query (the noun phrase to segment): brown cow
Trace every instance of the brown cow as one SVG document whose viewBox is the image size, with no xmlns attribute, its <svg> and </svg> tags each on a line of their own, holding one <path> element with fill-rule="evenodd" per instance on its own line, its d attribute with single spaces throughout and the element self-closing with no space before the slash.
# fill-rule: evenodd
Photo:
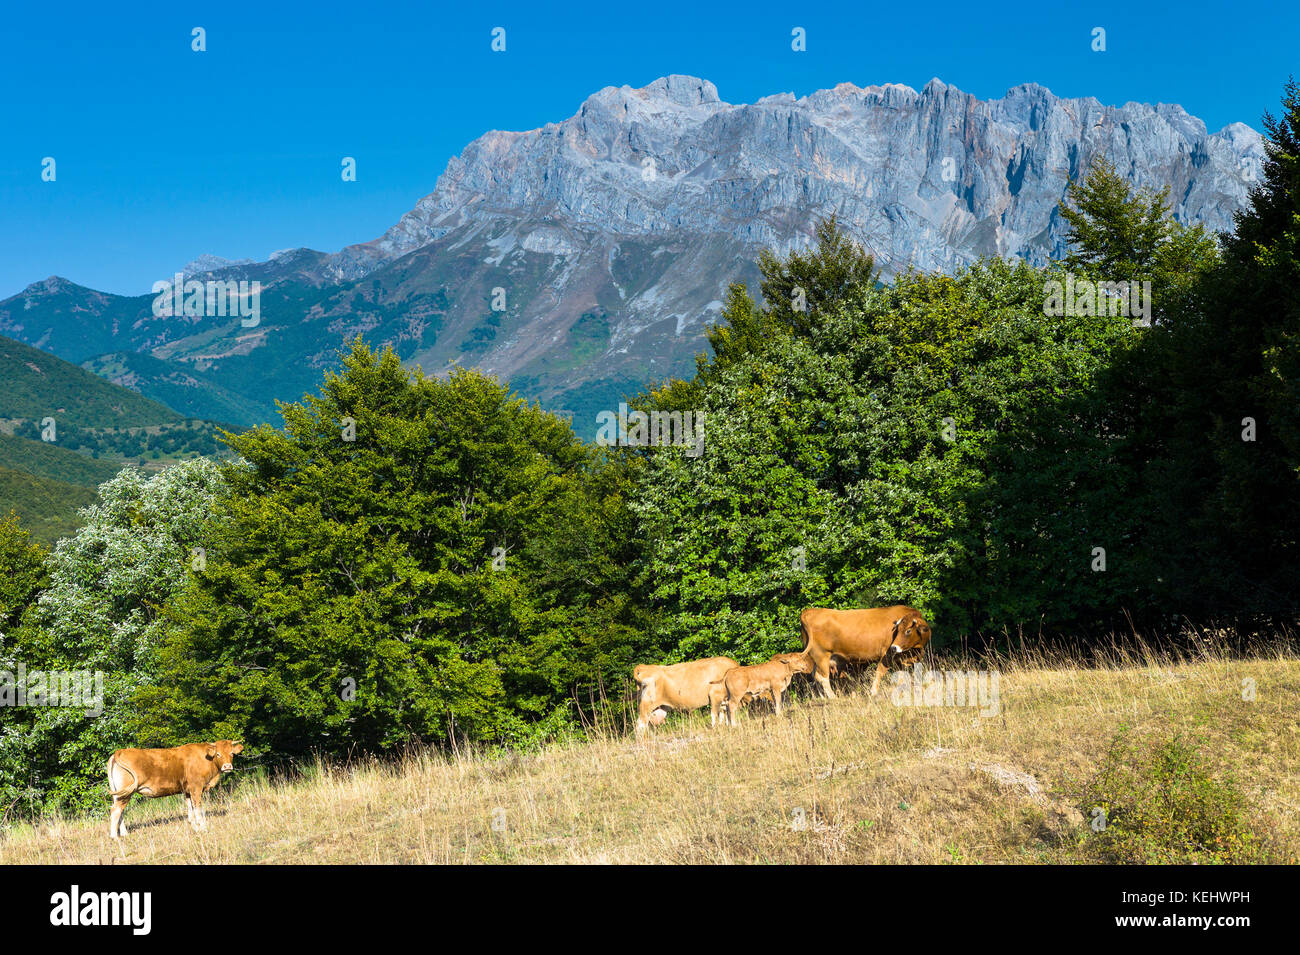
<svg viewBox="0 0 1300 955">
<path fill-rule="evenodd" d="M 765 696 L 773 702 L 775 713 L 780 716 L 782 697 L 796 673 L 809 674 L 814 673 L 814 664 L 805 653 L 786 653 L 775 655 L 765 663 L 728 670 L 722 680 L 710 685 L 710 703 L 715 725 L 718 718 L 718 711 L 725 703 L 727 723 L 734 726 L 738 709 L 752 699 Z"/>
<path fill-rule="evenodd" d="M 641 664 L 635 667 L 633 676 L 639 688 L 639 709 L 636 734 L 639 739 L 647 733 L 649 724 L 662 725 L 668 710 L 694 710 L 709 704 L 709 688 L 711 683 L 721 679 L 727 670 L 737 667 L 739 663 L 728 657 L 711 657 L 705 659 L 670 665 Z"/>
<path fill-rule="evenodd" d="M 918 657 L 932 636 L 931 626 L 919 612 L 905 604 L 882 608 L 847 610 L 808 608 L 800 614 L 800 624 L 805 652 L 815 664 L 814 677 L 828 698 L 835 697 L 829 682 L 836 656 L 852 662 L 878 663 L 871 691 L 872 696 L 878 695 L 879 684 L 890 663 L 896 660 L 906 663 Z"/>
<path fill-rule="evenodd" d="M 130 799 L 135 794 L 151 798 L 168 796 L 185 793 L 189 821 L 196 831 L 206 829 L 206 815 L 200 806 L 203 793 L 213 788 L 224 774 L 233 771 L 233 756 L 243 751 L 243 745 L 226 739 L 212 743 L 194 743 L 166 749 L 120 749 L 111 756 L 106 767 L 113 804 L 110 816 L 110 837 L 116 839 L 128 832 L 121 818 Z"/>
</svg>

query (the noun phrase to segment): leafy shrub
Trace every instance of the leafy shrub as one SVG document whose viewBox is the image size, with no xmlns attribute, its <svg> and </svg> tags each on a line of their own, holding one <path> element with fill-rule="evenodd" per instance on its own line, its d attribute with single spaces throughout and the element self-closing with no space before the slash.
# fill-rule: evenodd
<svg viewBox="0 0 1300 955">
<path fill-rule="evenodd" d="M 1085 788 L 1082 808 L 1089 819 L 1097 815 L 1095 809 L 1103 809 L 1104 826 L 1085 842 L 1085 848 L 1104 862 L 1149 864 L 1242 863 L 1261 861 L 1263 845 L 1251 825 L 1251 807 L 1230 774 L 1216 772 L 1206 756 L 1179 736 L 1162 740 L 1133 740 L 1123 728 L 1113 740 L 1097 772 Z"/>
</svg>

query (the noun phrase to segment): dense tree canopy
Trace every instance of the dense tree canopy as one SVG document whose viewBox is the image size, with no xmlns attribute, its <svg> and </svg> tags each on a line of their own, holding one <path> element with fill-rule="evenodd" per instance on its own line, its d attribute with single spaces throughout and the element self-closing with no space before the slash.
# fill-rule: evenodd
<svg viewBox="0 0 1300 955">
<path fill-rule="evenodd" d="M 1086 400 L 1064 404 L 1061 395 L 1088 395 L 1110 360 L 1133 343 L 1136 334 L 1128 318 L 1050 318 L 1042 314 L 1044 273 L 992 260 L 954 276 L 906 275 L 884 290 L 860 287 L 803 336 L 776 338 L 703 389 L 708 425 L 707 451 L 698 461 L 673 451 L 651 454 L 634 505 L 648 549 L 646 576 L 666 627 L 661 637 L 681 657 L 725 651 L 756 658 L 797 645 L 797 612 L 807 605 L 862 606 L 908 601 L 934 616 L 938 632 L 949 639 L 973 627 L 1001 626 L 1049 615 L 1063 622 L 1094 608 L 1114 608 L 1127 583 L 1090 570 L 1094 545 L 1124 551 L 1107 510 L 1123 511 L 1122 482 L 1114 479 L 1117 439 L 1104 433 L 1110 409 Z"/>
<path fill-rule="evenodd" d="M 565 422 L 511 397 L 506 387 L 478 373 L 456 369 L 446 381 L 408 373 L 390 350 L 377 355 L 358 342 L 318 395 L 284 409 L 284 429 L 261 428 L 230 438 L 243 463 L 227 468 L 229 485 L 206 569 L 194 575 L 192 589 L 172 607 L 173 630 L 163 652 L 165 676 L 148 698 L 153 725 L 166 728 L 168 743 L 202 729 L 245 740 L 258 750 L 287 754 L 393 748 L 408 741 L 445 740 L 453 733 L 474 739 L 517 743 L 569 725 L 574 708 L 630 665 L 636 641 L 629 625 L 627 538 L 621 501 L 623 464 L 580 442 Z"/>
<path fill-rule="evenodd" d="M 1237 216 L 1235 234 L 1223 235 L 1223 260 L 1198 274 L 1194 297 L 1153 336 L 1141 356 L 1150 370 L 1139 440 L 1149 451 L 1146 472 L 1153 516 L 1150 540 L 1169 557 L 1169 572 L 1164 575 L 1180 611 L 1194 617 L 1292 615 L 1300 608 L 1300 520 L 1300 336 L 1300 90 L 1291 82 L 1285 92 L 1282 118 L 1266 117 L 1264 174 L 1246 210 Z"/>
</svg>

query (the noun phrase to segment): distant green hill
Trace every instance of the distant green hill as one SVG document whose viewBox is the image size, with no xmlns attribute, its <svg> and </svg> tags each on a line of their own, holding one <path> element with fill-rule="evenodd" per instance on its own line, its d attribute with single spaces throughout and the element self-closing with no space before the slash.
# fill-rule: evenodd
<svg viewBox="0 0 1300 955">
<path fill-rule="evenodd" d="M 50 443 L 0 433 L 0 466 L 20 470 L 37 477 L 92 488 L 114 476 L 122 465 L 118 462 L 103 459 L 97 460 L 87 455 Z"/>
<path fill-rule="evenodd" d="M 251 427 L 266 421 L 275 420 L 277 412 L 272 402 L 260 402 L 226 386 L 218 376 L 197 371 L 192 364 L 163 360 L 144 353 L 116 352 L 94 357 L 82 363 L 81 367 L 113 383 L 137 392 L 186 416 L 226 422 L 243 427 Z"/>
<path fill-rule="evenodd" d="M 36 538 L 49 543 L 78 526 L 76 510 L 95 500 L 95 488 L 128 464 L 157 471 L 176 461 L 200 455 L 215 456 L 226 450 L 217 433 L 221 427 L 237 431 L 239 427 L 181 415 L 167 405 L 26 344 L 0 336 L 0 516 L 14 509 Z M 232 412 L 224 418 L 247 419 L 238 402 L 223 402 L 219 392 L 208 391 L 212 409 Z M 117 370 L 129 376 L 135 364 L 123 361 Z M 161 380 L 168 377 L 167 369 L 149 365 Z M 54 418 L 53 433 L 44 431 L 41 421 Z M 179 396 L 185 395 L 185 381 L 173 381 Z"/>
<path fill-rule="evenodd" d="M 38 422 L 52 416 L 58 429 L 66 425 L 81 428 L 130 428 L 179 422 L 183 417 L 165 405 L 107 381 L 88 371 L 41 350 L 8 338 L 0 338 L 0 418 Z"/>
<path fill-rule="evenodd" d="M 48 479 L 0 465 L 0 516 L 6 515 L 12 510 L 18 514 L 23 527 L 39 542 L 49 545 L 76 530 L 81 523 L 76 511 L 93 503 L 96 497 L 95 489 Z"/>
</svg>

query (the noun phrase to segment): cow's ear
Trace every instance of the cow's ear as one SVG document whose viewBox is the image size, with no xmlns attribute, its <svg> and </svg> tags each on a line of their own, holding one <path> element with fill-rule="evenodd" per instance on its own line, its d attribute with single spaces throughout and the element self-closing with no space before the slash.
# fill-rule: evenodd
<svg viewBox="0 0 1300 955">
<path fill-rule="evenodd" d="M 216 745 L 210 742 L 207 746 L 205 753 L 205 756 L 209 761 L 215 758 L 218 752 Z"/>
<path fill-rule="evenodd" d="M 232 747 L 231 754 L 238 754 L 242 752 L 243 748 L 242 743 L 235 743 Z"/>
</svg>

